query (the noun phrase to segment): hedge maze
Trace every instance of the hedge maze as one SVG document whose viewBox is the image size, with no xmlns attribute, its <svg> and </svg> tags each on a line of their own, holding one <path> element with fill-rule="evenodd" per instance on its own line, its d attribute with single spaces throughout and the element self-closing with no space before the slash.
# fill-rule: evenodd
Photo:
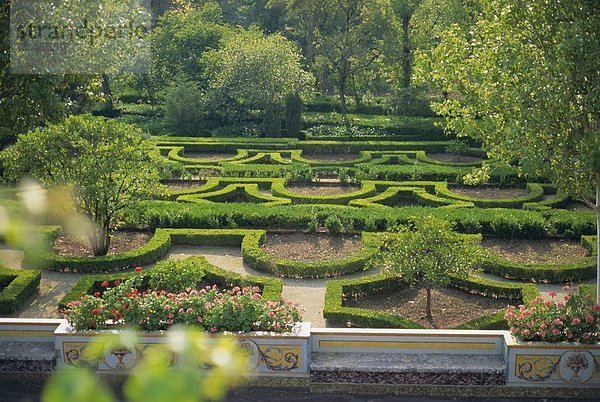
<svg viewBox="0 0 600 402">
<path fill-rule="evenodd" d="M 86 273 L 61 302 L 61 306 L 97 289 L 101 282 L 122 279 L 135 274 L 127 271 L 137 266 L 150 264 L 162 259 L 173 245 L 208 245 L 239 246 L 245 263 L 266 276 L 242 277 L 210 264 L 202 257 L 196 257 L 207 275 L 220 284 L 258 284 L 270 299 L 280 298 L 283 282 L 279 278 L 327 278 L 323 315 L 330 325 L 417 328 L 421 326 L 402 317 L 377 311 L 344 306 L 344 300 L 373 292 L 391 291 L 405 286 L 397 279 L 381 275 L 370 261 L 383 245 L 381 233 L 406 222 L 414 215 L 427 214 L 453 221 L 458 232 L 508 239 L 568 239 L 580 241 L 588 251 L 588 257 L 575 263 L 555 264 L 522 264 L 491 256 L 480 267 L 482 272 L 511 281 L 501 281 L 475 275 L 467 280 L 454 280 L 452 286 L 470 293 L 528 301 L 539 295 L 534 282 L 561 283 L 592 279 L 595 274 L 594 248 L 595 218 L 592 210 L 570 209 L 574 201 L 556 192 L 543 178 L 521 177 L 516 167 L 498 165 L 477 147 L 466 147 L 459 155 L 448 152 L 450 141 L 441 141 L 439 134 L 431 134 L 432 140 L 422 141 L 427 135 L 400 135 L 343 139 L 310 136 L 306 139 L 269 138 L 220 138 L 156 137 L 155 141 L 166 163 L 171 163 L 178 174 L 164 184 L 175 184 L 164 198 L 133 203 L 124 211 L 122 227 L 131 230 L 151 230 L 154 236 L 143 247 L 121 254 L 102 257 L 65 257 L 53 251 L 43 255 L 43 269 L 56 271 Z M 360 234 L 362 251 L 338 260 L 307 262 L 273 258 L 261 246 L 272 230 Z M 0 272 L 0 307 L 3 312 L 13 311 L 39 277 L 14 274 L 8 270 Z M 490 166 L 490 183 L 486 187 L 498 192 L 494 197 L 486 198 L 471 195 L 462 178 L 486 161 Z M 503 329 L 502 315 L 498 313 L 462 324 L 460 328 Z M 346 280 L 345 275 L 366 270 L 374 273 Z M 46 235 L 52 240 L 61 233 L 60 228 L 49 228 Z M 504 189 L 513 189 L 519 195 L 502 197 Z"/>
</svg>

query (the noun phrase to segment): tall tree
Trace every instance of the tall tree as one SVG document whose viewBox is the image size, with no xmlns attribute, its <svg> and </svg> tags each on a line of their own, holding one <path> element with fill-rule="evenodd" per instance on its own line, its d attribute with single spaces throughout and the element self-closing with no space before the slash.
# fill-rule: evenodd
<svg viewBox="0 0 600 402">
<path fill-rule="evenodd" d="M 559 191 L 581 200 L 594 209 L 597 219 L 598 241 L 600 245 L 600 70 L 597 65 L 600 58 L 600 3 L 592 0 L 555 1 L 535 0 L 524 2 L 515 0 L 481 0 L 482 13 L 474 27 L 467 31 L 456 25 L 443 35 L 441 43 L 430 53 L 421 55 L 420 79 L 435 84 L 444 91 L 460 93 L 460 97 L 446 100 L 434 105 L 435 110 L 446 117 L 448 128 L 463 136 L 468 136 L 481 140 L 492 156 L 507 161 L 518 160 L 525 174 L 543 175 L 549 178 Z M 598 297 L 600 302 L 600 253 L 598 259 Z"/>
<path fill-rule="evenodd" d="M 281 128 L 281 116 L 287 95 L 301 91 L 306 87 L 311 78 L 309 73 L 302 69 L 301 62 L 302 58 L 295 44 L 279 34 L 265 35 L 253 28 L 228 38 L 219 50 L 205 53 L 203 59 L 206 64 L 210 83 L 208 94 L 208 101 L 215 108 L 231 111 L 235 109 L 258 110 L 263 118 L 263 130 L 266 135 L 278 136 Z"/>
<path fill-rule="evenodd" d="M 348 82 L 350 77 L 369 66 L 381 56 L 382 38 L 390 28 L 391 8 L 388 0 L 344 0 L 332 1 L 310 0 L 295 0 L 288 3 L 288 19 L 295 27 L 299 35 L 305 36 L 309 61 L 314 52 L 315 61 L 319 58 L 325 62 L 329 68 L 335 72 L 337 80 L 337 87 L 341 104 L 341 110 L 344 122 L 348 124 L 347 114 L 348 110 L 346 97 L 348 93 Z"/>
</svg>

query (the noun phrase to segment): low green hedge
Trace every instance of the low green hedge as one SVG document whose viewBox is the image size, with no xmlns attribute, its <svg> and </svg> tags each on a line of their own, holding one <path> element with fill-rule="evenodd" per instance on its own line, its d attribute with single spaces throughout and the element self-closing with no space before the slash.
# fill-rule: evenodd
<svg viewBox="0 0 600 402">
<path fill-rule="evenodd" d="M 345 193 L 332 195 L 312 195 L 296 193 L 286 188 L 284 182 L 277 181 L 273 183 L 271 190 L 274 196 L 291 199 L 293 204 L 322 204 L 347 205 L 352 200 L 368 197 L 375 193 L 376 189 L 374 184 L 369 182 L 364 182 L 360 190 L 354 191 L 349 193 Z"/>
<path fill-rule="evenodd" d="M 41 272 L 36 270 L 14 270 L 3 267 L 0 267 L 0 314 L 9 314 L 15 311 L 25 303 L 38 289 L 41 278 Z"/>
<path fill-rule="evenodd" d="M 222 287 L 247 286 L 257 286 L 261 289 L 264 300 L 277 301 L 281 299 L 281 295 L 283 284 L 282 279 L 253 276 L 245 276 L 230 272 L 211 264 L 202 256 L 188 257 L 195 260 L 203 269 L 205 275 L 202 279 Z M 116 280 L 123 280 L 139 274 L 133 271 L 128 273 L 122 273 L 103 275 L 90 275 L 80 278 L 59 303 L 59 308 L 64 309 L 70 302 L 78 300 L 86 294 L 90 295 L 97 291 L 102 290 L 100 285 L 103 281 L 107 281 L 112 284 Z"/>
<path fill-rule="evenodd" d="M 416 159 L 421 162 L 424 163 L 436 165 L 454 166 L 471 167 L 480 167 L 483 162 L 449 162 L 441 161 L 434 159 L 430 158 L 424 151 L 416 151 Z M 476 148 L 469 148 L 463 155 L 479 157 L 483 159 L 487 159 L 486 153 L 480 149 Z"/>
<path fill-rule="evenodd" d="M 590 255 L 597 255 L 598 253 L 597 236 L 582 236 L 581 239 L 581 243 L 583 247 L 587 250 Z"/>
<path fill-rule="evenodd" d="M 329 324 L 370 328 L 402 328 L 406 329 L 423 328 L 422 326 L 401 316 L 373 310 L 342 306 L 345 298 L 354 298 L 378 292 L 391 292 L 400 288 L 406 286 L 400 279 L 379 274 L 355 279 L 349 279 L 332 280 L 327 283 L 323 315 Z M 465 280 L 454 279 L 452 286 L 474 293 L 495 297 L 500 297 L 524 300 L 530 300 L 538 296 L 538 292 L 533 284 L 514 284 L 487 280 L 476 276 L 473 276 Z M 471 321 L 458 326 L 463 329 L 507 329 L 503 319 L 503 311 Z"/>
<path fill-rule="evenodd" d="M 211 202 L 227 202 L 233 199 L 240 198 L 244 199 L 249 203 L 261 203 L 266 206 L 285 205 L 289 204 L 293 201 L 289 199 L 262 194 L 259 189 L 257 184 L 236 184 L 231 184 L 222 189 L 210 192 L 197 193 L 188 195 L 178 196 L 177 201 L 194 203 Z"/>
<path fill-rule="evenodd" d="M 320 161 L 312 160 L 303 156 L 301 150 L 291 151 L 291 159 L 295 162 L 307 164 L 314 167 L 325 166 L 336 166 L 340 167 L 345 166 L 353 166 L 356 164 L 369 162 L 372 158 L 371 152 L 365 151 L 360 151 L 359 157 L 357 159 L 344 161 Z"/>
<path fill-rule="evenodd" d="M 540 184 L 534 183 L 527 183 L 526 187 L 528 192 L 526 196 L 511 198 L 504 198 L 492 199 L 478 198 L 459 194 L 454 192 L 448 188 L 447 183 L 438 183 L 436 186 L 436 194 L 439 196 L 451 199 L 455 199 L 473 203 L 476 206 L 482 208 L 522 208 L 524 203 L 530 203 L 543 200 L 544 190 Z"/>
<path fill-rule="evenodd" d="M 291 229 L 306 228 L 309 222 L 317 217 L 322 222 L 333 213 L 344 218 L 347 229 L 357 231 L 382 231 L 399 224 L 407 223 L 410 217 L 415 215 L 428 214 L 455 222 L 457 231 L 464 233 L 480 233 L 497 237 L 512 238 L 544 238 L 557 236 L 578 239 L 583 235 L 592 235 L 596 233 L 594 212 L 575 212 L 571 214 L 561 210 L 539 211 L 508 209 L 460 208 L 448 209 L 417 207 L 393 208 L 359 208 L 347 206 L 317 205 L 266 206 L 259 204 L 211 204 L 209 209 L 205 205 L 187 204 L 165 201 L 145 201 L 132 204 L 125 215 L 127 227 L 135 228 L 148 226 L 152 228 L 222 228 L 226 227 L 255 228 L 280 228 Z"/>
<path fill-rule="evenodd" d="M 140 248 L 119 254 L 93 257 L 70 257 L 60 255 L 53 251 L 45 253 L 41 258 L 41 267 L 48 270 L 56 271 L 79 272 L 95 273 L 100 272 L 107 272 L 125 269 L 154 262 L 164 256 L 168 251 L 171 245 L 170 236 L 163 230 L 157 229 L 149 242 Z M 25 261 L 29 259 L 26 252 Z"/>
<path fill-rule="evenodd" d="M 491 256 L 482 264 L 482 268 L 485 272 L 495 274 L 509 279 L 525 281 L 555 283 L 565 283 L 573 281 L 580 281 L 594 278 L 596 274 L 596 262 L 594 258 L 587 258 L 579 262 L 564 264 L 522 264 L 516 263 L 493 256 Z"/>
<path fill-rule="evenodd" d="M 242 243 L 242 255 L 245 262 L 253 268 L 260 271 L 273 273 L 280 276 L 294 278 L 320 278 L 344 275 L 366 269 L 368 261 L 377 253 L 381 244 L 381 240 L 378 233 L 363 232 L 362 237 L 363 245 L 363 249 L 357 253 L 342 259 L 336 260 L 313 262 L 306 262 L 287 260 L 275 260 L 262 250 L 261 246 L 266 238 L 266 232 L 262 231 L 251 236 L 247 236 Z"/>
<path fill-rule="evenodd" d="M 429 193 L 423 187 L 388 187 L 385 191 L 372 197 L 352 200 L 348 204 L 352 206 L 368 207 L 387 206 L 392 207 L 397 206 L 398 202 L 404 200 L 410 200 L 424 206 L 437 207 L 452 208 L 473 207 L 472 203 L 442 198 Z"/>
</svg>

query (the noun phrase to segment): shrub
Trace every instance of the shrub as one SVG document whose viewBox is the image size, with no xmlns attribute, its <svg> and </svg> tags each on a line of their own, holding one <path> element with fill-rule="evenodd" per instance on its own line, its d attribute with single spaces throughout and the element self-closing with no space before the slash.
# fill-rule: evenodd
<svg viewBox="0 0 600 402">
<path fill-rule="evenodd" d="M 103 284 L 108 287 L 103 293 L 83 296 L 80 300 L 69 303 L 65 315 L 70 324 L 77 330 L 105 329 L 111 324 L 129 328 L 138 328 L 149 331 L 164 330 L 173 325 L 179 324 L 199 326 L 211 332 L 226 331 L 264 331 L 289 332 L 293 325 L 301 319 L 298 309 L 291 304 L 263 300 L 258 287 L 235 287 L 227 291 L 221 291 L 215 286 L 177 294 L 169 293 L 163 290 L 141 289 L 144 279 L 144 275 L 137 275 L 118 284 L 110 289 L 108 283 Z"/>
<path fill-rule="evenodd" d="M 287 133 L 288 137 L 297 137 L 300 132 L 302 128 L 302 115 L 301 117 L 303 106 L 302 101 L 299 94 L 296 91 L 295 93 L 289 94 L 286 98 L 286 103 L 285 108 L 286 116 L 285 121 Z"/>
<path fill-rule="evenodd" d="M 203 115 L 201 101 L 202 95 L 197 83 L 180 77 L 166 90 L 164 103 L 165 117 L 167 123 L 170 129 L 175 133 L 181 135 L 200 135 L 202 128 Z"/>
<path fill-rule="evenodd" d="M 150 286 L 155 289 L 160 289 L 168 292 L 177 293 L 196 288 L 205 274 L 201 266 L 193 259 L 187 259 L 179 261 L 169 259 L 157 263 L 150 273 Z"/>
<path fill-rule="evenodd" d="M 554 291 L 549 294 L 553 299 L 544 301 L 540 296 L 527 305 L 520 305 L 518 309 L 511 305 L 506 312 L 505 317 L 509 325 L 511 333 L 520 340 L 527 341 L 562 342 L 576 342 L 588 344 L 594 344 L 600 341 L 600 304 L 596 304 L 594 298 L 588 293 L 580 292 L 576 288 L 573 293 L 564 296 L 564 301 L 556 300 L 557 295 Z M 564 290 L 569 290 L 568 286 L 564 286 Z"/>
<path fill-rule="evenodd" d="M 331 233 L 341 233 L 343 226 L 339 216 L 335 215 L 331 215 L 325 220 L 324 224 L 327 230 Z"/>
</svg>

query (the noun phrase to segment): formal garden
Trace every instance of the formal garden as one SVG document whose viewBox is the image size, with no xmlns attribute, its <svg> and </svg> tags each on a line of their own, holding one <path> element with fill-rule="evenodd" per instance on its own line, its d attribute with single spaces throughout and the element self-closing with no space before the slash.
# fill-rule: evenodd
<svg viewBox="0 0 600 402">
<path fill-rule="evenodd" d="M 1 171 L 4 183 L 0 205 L 0 315 L 4 318 L 64 318 L 75 335 L 110 329 L 134 329 L 154 333 L 183 325 L 208 333 L 294 333 L 303 321 L 322 331 L 345 328 L 467 331 L 508 329 L 517 341 L 587 344 L 596 347 L 600 338 L 598 295 L 600 227 L 600 122 L 597 57 L 600 41 L 597 6 L 584 1 L 549 6 L 533 0 L 528 7 L 509 0 L 483 0 L 472 6 L 462 2 L 390 2 L 363 0 L 356 2 L 305 2 L 296 9 L 281 3 L 241 9 L 216 2 L 158 2 L 152 16 L 150 71 L 143 74 L 117 74 L 122 62 L 139 49 L 129 42 L 120 45 L 118 58 L 93 60 L 103 66 L 100 74 L 28 76 L 2 71 L 0 78 L 17 91 L 0 100 Z M 294 370 L 307 363 L 300 358 L 274 358 L 258 346 L 266 371 Z M 64 354 L 65 364 L 77 365 L 83 349 Z M 524 362 L 518 370 L 521 379 L 542 382 L 554 375 L 531 380 Z M 8 6 L 2 6 L 2 18 L 9 19 Z M 579 384 L 579 368 L 570 382 Z M 467 384 L 494 385 L 476 379 Z"/>
</svg>

